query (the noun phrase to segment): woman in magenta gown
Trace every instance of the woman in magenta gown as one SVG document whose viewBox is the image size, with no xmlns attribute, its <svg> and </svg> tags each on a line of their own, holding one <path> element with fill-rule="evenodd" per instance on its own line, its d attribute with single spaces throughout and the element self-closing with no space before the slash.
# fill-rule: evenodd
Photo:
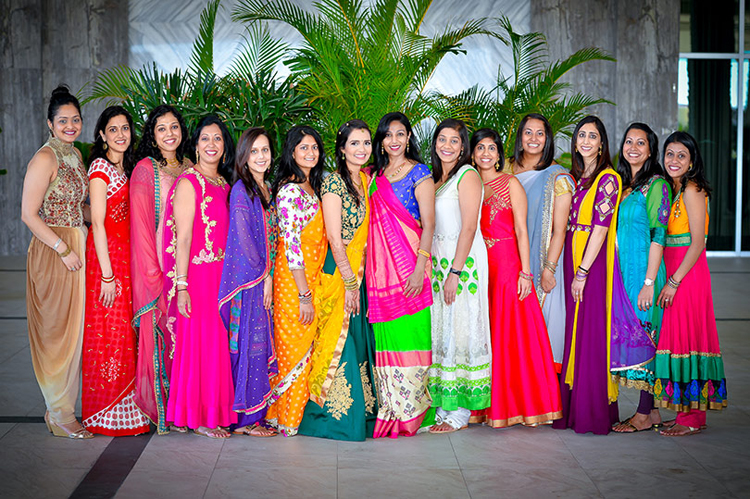
<svg viewBox="0 0 750 499">
<path fill-rule="evenodd" d="M 237 415 L 232 409 L 234 394 L 228 333 L 219 314 L 218 298 L 229 223 L 228 195 L 229 189 L 228 181 L 234 159 L 234 147 L 230 134 L 218 117 L 210 115 L 202 119 L 193 135 L 191 144 L 196 156 L 195 166 L 187 169 L 177 180 L 171 191 L 165 216 L 166 226 L 164 237 L 164 291 L 168 304 L 170 321 L 174 319 L 175 343 L 166 418 L 177 426 L 188 426 L 197 434 L 211 438 L 227 438 L 230 434 L 223 428 L 237 422 Z"/>
</svg>

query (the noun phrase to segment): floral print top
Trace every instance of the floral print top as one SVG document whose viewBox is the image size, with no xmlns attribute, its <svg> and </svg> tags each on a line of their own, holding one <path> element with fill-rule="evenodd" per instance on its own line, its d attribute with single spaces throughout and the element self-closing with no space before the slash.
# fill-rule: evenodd
<svg viewBox="0 0 750 499">
<path fill-rule="evenodd" d="M 286 254 L 289 270 L 305 269 L 303 254 L 301 247 L 301 232 L 314 217 L 320 208 L 320 204 L 318 198 L 305 192 L 299 184 L 289 183 L 282 186 L 279 190 L 276 198 L 279 235 L 284 240 L 286 247 Z"/>
</svg>

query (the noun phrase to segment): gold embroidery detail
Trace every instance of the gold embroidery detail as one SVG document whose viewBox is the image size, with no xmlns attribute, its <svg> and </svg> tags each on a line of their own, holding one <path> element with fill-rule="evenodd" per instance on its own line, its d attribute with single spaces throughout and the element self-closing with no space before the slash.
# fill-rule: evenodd
<svg viewBox="0 0 750 499">
<path fill-rule="evenodd" d="M 365 407 L 366 413 L 373 414 L 374 412 L 376 399 L 373 393 L 373 389 L 369 374 L 368 365 L 368 361 L 366 361 L 362 364 L 360 364 L 360 375 L 362 383 Z"/>
<path fill-rule="evenodd" d="M 349 410 L 353 404 L 353 400 L 351 396 L 351 386 L 347 381 L 345 377 L 345 369 L 347 362 L 341 364 L 337 370 L 335 378 L 332 384 L 326 401 L 327 411 L 335 420 L 341 420 L 341 416 L 347 416 Z"/>
</svg>

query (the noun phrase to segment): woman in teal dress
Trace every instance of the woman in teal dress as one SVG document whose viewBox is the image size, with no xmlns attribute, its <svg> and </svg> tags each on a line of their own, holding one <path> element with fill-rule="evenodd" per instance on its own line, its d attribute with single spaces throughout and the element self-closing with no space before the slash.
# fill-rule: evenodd
<svg viewBox="0 0 750 499">
<path fill-rule="evenodd" d="M 647 124 L 633 123 L 626 130 L 621 144 L 618 168 L 624 190 L 619 210 L 617 238 L 620 270 L 627 295 L 639 320 L 651 332 L 653 339 L 657 339 L 663 311 L 655 302 L 666 281 L 663 253 L 671 199 L 671 188 L 663 167 L 658 160 L 658 137 Z M 661 419 L 658 409 L 654 408 L 653 390 L 654 380 L 654 361 L 643 366 L 618 373 L 621 384 L 641 389 L 640 402 L 636 413 L 628 419 L 613 426 L 615 432 L 629 433 L 661 427 Z"/>
<path fill-rule="evenodd" d="M 338 132 L 335 149 L 337 170 L 324 179 L 321 190 L 323 213 L 329 245 L 322 273 L 319 297 L 317 334 L 314 341 L 309 382 L 310 399 L 306 406 L 298 434 L 349 441 L 364 441 L 366 437 L 372 437 L 378 408 L 372 380 L 375 357 L 375 345 L 372 327 L 367 318 L 367 297 L 364 279 L 365 249 L 368 234 L 370 210 L 367 189 L 367 175 L 361 170 L 370 160 L 372 149 L 371 132 L 364 121 L 351 120 L 341 126 Z"/>
</svg>

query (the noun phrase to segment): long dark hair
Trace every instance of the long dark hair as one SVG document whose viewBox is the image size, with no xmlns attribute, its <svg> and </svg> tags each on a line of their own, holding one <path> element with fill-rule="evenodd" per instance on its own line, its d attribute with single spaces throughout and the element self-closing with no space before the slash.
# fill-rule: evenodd
<svg viewBox="0 0 750 499">
<path fill-rule="evenodd" d="M 483 140 L 490 137 L 496 145 L 499 157 L 498 162 L 501 171 L 504 163 L 504 147 L 500 136 L 496 130 L 489 128 L 482 128 L 474 132 L 471 137 L 470 144 L 471 155 L 473 156 L 476 146 Z"/>
<path fill-rule="evenodd" d="M 360 207 L 360 196 L 354 186 L 350 171 L 347 166 L 345 156 L 341 151 L 345 148 L 347 142 L 352 131 L 357 130 L 365 130 L 371 135 L 370 129 L 364 121 L 358 119 L 354 119 L 347 122 L 340 127 L 338 131 L 335 146 L 335 153 L 337 169 L 337 173 L 341 176 L 349 193 L 355 201 L 356 205 Z"/>
<path fill-rule="evenodd" d="M 217 125 L 221 131 L 224 147 L 224 152 L 221 160 L 218 166 L 218 173 L 229 183 L 231 183 L 235 151 L 233 138 L 222 120 L 217 115 L 211 114 L 202 118 L 197 125 L 190 141 L 190 149 L 195 153 L 199 139 L 203 129 L 208 126 Z"/>
<path fill-rule="evenodd" d="M 382 117 L 378 125 L 373 141 L 373 152 L 375 160 L 371 170 L 373 176 L 380 175 L 389 163 L 389 158 L 387 153 L 381 152 L 382 142 L 388 131 L 390 124 L 394 121 L 398 121 L 403 124 L 409 136 L 407 151 L 405 151 L 405 157 L 418 163 L 422 163 L 416 139 L 412 130 L 412 127 L 407 117 L 402 112 L 391 112 Z"/>
<path fill-rule="evenodd" d="M 309 180 L 311 187 L 316 195 L 319 199 L 325 160 L 325 155 L 323 147 L 323 143 L 319 133 L 314 128 L 304 125 L 298 125 L 293 127 L 287 132 L 282 152 L 276 177 L 273 184 L 273 197 L 276 198 L 279 188 L 288 183 L 304 183 L 306 178 L 302 170 L 296 163 L 293 156 L 294 151 L 297 145 L 302 141 L 305 136 L 312 136 L 318 145 L 319 157 L 317 164 L 310 170 Z"/>
<path fill-rule="evenodd" d="M 687 148 L 690 154 L 692 166 L 682 178 L 680 186 L 677 186 L 681 192 L 687 186 L 689 182 L 693 182 L 699 191 L 704 191 L 709 198 L 711 194 L 712 189 L 708 180 L 705 175 L 705 166 L 696 141 L 694 137 L 687 132 L 677 131 L 668 136 L 663 145 L 664 157 L 669 144 L 679 142 Z"/>
<path fill-rule="evenodd" d="M 432 175 L 434 182 L 438 182 L 442 179 L 443 173 L 443 165 L 437 153 L 436 141 L 441 131 L 447 128 L 455 130 L 459 135 L 461 142 L 461 151 L 455 165 L 449 173 L 446 181 L 452 177 L 461 167 L 470 160 L 468 129 L 462 120 L 449 118 L 444 120 L 437 126 L 433 136 L 431 148 Z"/>
<path fill-rule="evenodd" d="M 540 161 L 534 168 L 536 170 L 543 170 L 550 166 L 553 162 L 555 149 L 553 132 L 550 124 L 546 117 L 537 113 L 529 113 L 522 118 L 517 129 L 514 147 L 514 155 L 509 161 L 514 162 L 522 161 L 524 158 L 524 153 L 522 141 L 522 137 L 523 131 L 527 123 L 531 119 L 536 119 L 543 123 L 546 138 Z"/>
<path fill-rule="evenodd" d="M 130 143 L 123 155 L 122 166 L 127 177 L 130 177 L 135 165 L 134 156 L 134 144 L 136 140 L 135 132 L 132 118 L 129 112 L 120 106 L 110 106 L 102 112 L 97 121 L 94 132 L 94 142 L 89 157 L 90 163 L 96 159 L 102 158 L 108 161 L 104 147 L 104 141 L 100 133 L 105 133 L 106 127 L 111 119 L 118 116 L 124 116 L 129 126 L 131 138 Z"/>
<path fill-rule="evenodd" d="M 671 185 L 671 179 L 667 176 L 665 171 L 659 160 L 658 138 L 656 134 L 648 125 L 638 122 L 634 122 L 628 126 L 623 135 L 620 147 L 619 159 L 617 170 L 621 177 L 623 189 L 629 187 L 634 191 L 647 184 L 650 179 L 655 176 L 659 176 L 664 177 Z M 629 131 L 633 129 L 643 131 L 646 135 L 649 148 L 649 156 L 646 160 L 634 179 L 632 176 L 631 166 L 624 152 L 625 142 Z"/>
<path fill-rule="evenodd" d="M 188 144 L 190 137 L 183 118 L 179 111 L 175 108 L 169 105 L 159 105 L 150 112 L 146 122 L 144 124 L 141 137 L 136 154 L 136 162 L 141 160 L 147 157 L 151 157 L 163 166 L 166 166 L 166 162 L 158 146 L 155 141 L 155 128 L 158 118 L 171 113 L 177 120 L 181 130 L 181 142 L 175 152 L 177 161 L 182 162 L 188 148 Z"/>
<path fill-rule="evenodd" d="M 248 163 L 253 145 L 259 137 L 264 136 L 268 139 L 270 154 L 270 164 L 263 177 L 264 182 L 268 180 L 272 173 L 273 167 L 274 152 L 271 138 L 268 132 L 264 128 L 258 127 L 253 127 L 244 131 L 237 144 L 234 168 L 234 181 L 241 180 L 250 199 L 259 198 L 264 209 L 268 210 L 271 202 L 266 200 L 262 194 L 261 187 L 257 183 L 253 175 L 249 170 Z"/>
<path fill-rule="evenodd" d="M 70 93 L 69 87 L 67 85 L 61 84 L 52 91 L 48 105 L 47 118 L 50 122 L 54 122 L 54 118 L 57 114 L 59 109 L 61 106 L 70 104 L 75 106 L 78 111 L 79 115 L 81 115 L 81 108 L 78 99 Z"/>
<path fill-rule="evenodd" d="M 584 187 L 590 187 L 600 172 L 612 166 L 610 155 L 608 138 L 605 126 L 597 116 L 589 115 L 582 119 L 575 127 L 571 141 L 571 152 L 572 160 L 571 173 L 576 180 L 580 180 L 585 170 L 585 166 L 582 155 L 577 150 L 577 137 L 580 130 L 586 124 L 593 123 L 599 132 L 601 143 L 601 152 L 598 156 L 595 170 L 585 184 Z"/>
</svg>

